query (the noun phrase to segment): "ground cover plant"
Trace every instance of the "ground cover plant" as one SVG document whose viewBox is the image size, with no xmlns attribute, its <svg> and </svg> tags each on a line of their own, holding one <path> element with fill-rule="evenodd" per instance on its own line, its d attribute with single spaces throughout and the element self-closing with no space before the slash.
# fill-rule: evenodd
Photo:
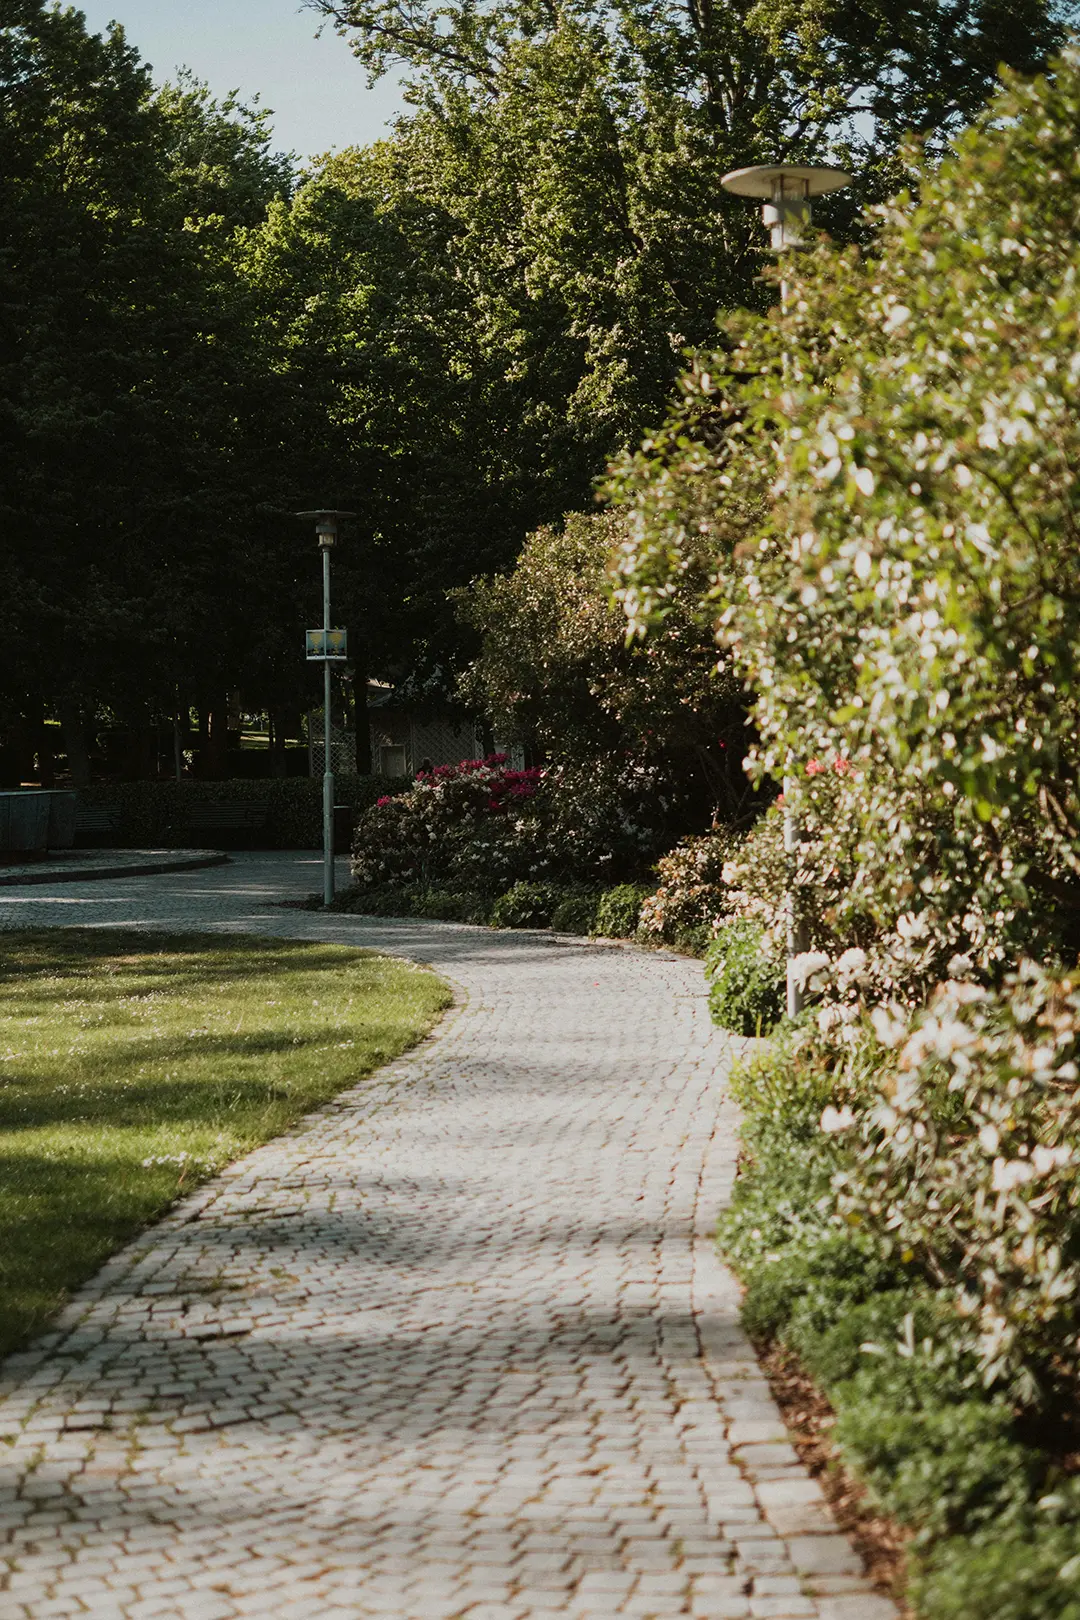
<svg viewBox="0 0 1080 1620">
<path fill-rule="evenodd" d="M 783 1035 L 733 1079 L 744 1114 L 742 1168 L 731 1209 L 720 1219 L 719 1242 L 745 1282 L 744 1321 L 758 1340 L 782 1342 L 827 1393 L 837 1416 L 831 1438 L 843 1462 L 865 1483 L 873 1503 L 910 1531 L 911 1593 L 926 1620 L 974 1620 L 988 1612 L 1012 1620 L 1076 1620 L 1080 1548 L 1080 1435 L 1073 1416 L 1080 1341 L 1076 1278 L 1080 1239 L 1076 1167 L 1080 1154 L 1075 1055 L 1080 1028 L 1080 990 L 1027 964 L 998 995 L 966 983 L 944 987 L 930 1007 L 907 1019 L 895 1007 L 839 1025 L 823 1013 Z"/>
<path fill-rule="evenodd" d="M 8 1350 L 47 1321 L 69 1291 L 94 1272 L 108 1254 L 206 1176 L 275 1134 L 415 1043 L 452 998 L 441 980 L 408 964 L 342 946 L 243 937 L 161 936 L 126 931 L 54 930 L 4 933 L 0 973 L 0 1350 Z"/>
</svg>

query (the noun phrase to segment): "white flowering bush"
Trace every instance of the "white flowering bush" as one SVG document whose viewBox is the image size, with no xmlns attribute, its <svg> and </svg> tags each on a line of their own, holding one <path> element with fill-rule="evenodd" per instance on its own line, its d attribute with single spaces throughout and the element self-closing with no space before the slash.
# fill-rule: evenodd
<svg viewBox="0 0 1080 1620">
<path fill-rule="evenodd" d="M 657 888 L 642 904 L 638 926 L 639 934 L 645 941 L 703 948 L 721 918 L 730 913 L 732 906 L 724 876 L 725 868 L 740 849 L 744 835 L 732 828 L 716 827 L 709 833 L 684 839 L 656 864 Z"/>
<path fill-rule="evenodd" d="M 846 873 L 829 926 L 841 942 L 870 948 L 895 994 L 914 1002 L 960 953 L 991 981 L 1021 957 L 1074 948 L 1080 936 L 1080 592 L 1076 590 L 1080 436 L 1080 56 L 1070 51 L 1049 80 L 1012 84 L 936 173 L 924 173 L 921 196 L 879 209 L 872 257 L 821 245 L 788 259 L 785 309 L 730 324 L 731 349 L 698 362 L 675 420 L 623 469 L 616 487 L 634 517 L 617 562 L 617 589 L 636 634 L 663 620 L 687 573 L 711 573 L 699 604 L 754 693 L 752 771 L 788 783 L 808 830 L 816 811 L 807 760 L 848 762 L 832 819 L 815 828 L 813 871 Z"/>
<path fill-rule="evenodd" d="M 897 1006 L 879 1006 L 869 1015 L 876 1045 L 893 1055 L 872 1096 L 857 1108 L 826 1106 L 820 1129 L 842 1146 L 842 1162 L 832 1181 L 839 1216 L 871 1235 L 882 1251 L 913 1267 L 948 1297 L 973 1336 L 981 1375 L 988 1385 L 1004 1383 L 1021 1399 L 1032 1402 L 1051 1382 L 1076 1375 L 1080 1364 L 1080 980 L 1056 978 L 1025 962 L 997 996 L 970 982 L 945 982 L 912 1020 Z"/>
</svg>

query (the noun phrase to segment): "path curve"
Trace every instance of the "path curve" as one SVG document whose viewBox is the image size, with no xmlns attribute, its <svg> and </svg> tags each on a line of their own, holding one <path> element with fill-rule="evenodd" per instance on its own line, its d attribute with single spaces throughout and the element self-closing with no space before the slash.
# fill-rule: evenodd
<svg viewBox="0 0 1080 1620">
<path fill-rule="evenodd" d="M 892 1620 L 796 1458 L 737 1317 L 737 1290 L 709 1241 L 735 1172 L 735 1119 L 723 1082 L 737 1043 L 710 1025 L 698 963 L 614 947 L 437 924 L 326 917 L 272 905 L 318 887 L 317 857 L 251 854 L 223 868 L 159 878 L 4 892 L 0 926 L 73 924 L 187 927 L 356 942 L 432 964 L 456 984 L 460 1001 L 433 1038 L 208 1184 L 110 1262 L 29 1352 L 7 1359 L 0 1394 L 1 1620 L 90 1614 L 94 1620 L 360 1620 L 535 1620 L 541 1616 Z"/>
</svg>

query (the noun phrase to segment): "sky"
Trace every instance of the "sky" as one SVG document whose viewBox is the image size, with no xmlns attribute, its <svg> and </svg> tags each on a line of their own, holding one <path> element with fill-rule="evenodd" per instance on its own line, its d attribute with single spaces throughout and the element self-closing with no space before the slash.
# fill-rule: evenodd
<svg viewBox="0 0 1080 1620">
<path fill-rule="evenodd" d="M 262 105 L 274 110 L 275 146 L 303 157 L 377 139 L 402 104 L 396 81 L 387 78 L 368 90 L 365 71 L 352 56 L 346 43 L 329 28 L 317 39 L 318 19 L 313 12 L 300 10 L 300 0 L 71 0 L 84 13 L 91 32 L 102 32 L 113 19 L 122 24 L 129 41 L 153 67 L 155 81 L 173 77 L 178 67 L 187 66 L 219 96 L 238 87 L 246 99 L 258 93 Z"/>
</svg>

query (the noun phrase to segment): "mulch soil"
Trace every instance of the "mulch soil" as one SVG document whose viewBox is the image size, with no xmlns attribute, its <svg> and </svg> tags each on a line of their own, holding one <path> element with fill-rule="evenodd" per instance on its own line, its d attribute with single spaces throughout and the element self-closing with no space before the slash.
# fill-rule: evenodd
<svg viewBox="0 0 1080 1620">
<path fill-rule="evenodd" d="M 790 1352 L 775 1343 L 758 1343 L 754 1345 L 797 1452 L 811 1476 L 820 1484 L 839 1526 L 849 1537 L 863 1559 L 875 1588 L 898 1603 L 902 1620 L 917 1620 L 913 1611 L 901 1599 L 905 1585 L 906 1549 L 910 1534 L 875 1510 L 864 1488 L 844 1468 L 829 1435 L 836 1419 L 830 1404 Z"/>
</svg>

